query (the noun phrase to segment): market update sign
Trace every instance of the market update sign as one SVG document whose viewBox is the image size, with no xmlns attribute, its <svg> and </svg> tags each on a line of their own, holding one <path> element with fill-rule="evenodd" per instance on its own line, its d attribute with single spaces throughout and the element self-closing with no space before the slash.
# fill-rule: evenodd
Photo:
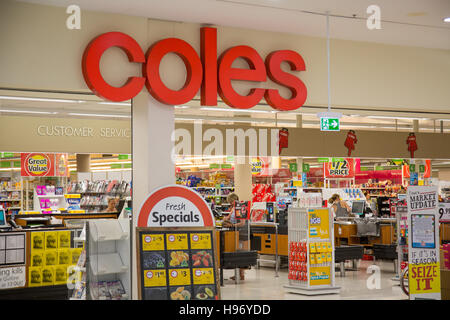
<svg viewBox="0 0 450 320">
<path fill-rule="evenodd" d="M 196 192 L 187 187 L 179 185 L 170 185 L 157 189 L 151 193 L 141 207 L 137 221 L 137 227 L 188 227 L 211 226 L 215 226 L 214 218 L 208 205 L 204 199 Z"/>
<path fill-rule="evenodd" d="M 408 215 L 408 225 L 410 229 L 410 238 L 408 242 L 409 257 L 409 287 L 411 300 L 422 299 L 430 299 L 441 300 L 440 275 L 439 252 L 439 225 L 438 202 L 438 196 L 437 187 L 409 186 L 407 195 Z"/>
</svg>

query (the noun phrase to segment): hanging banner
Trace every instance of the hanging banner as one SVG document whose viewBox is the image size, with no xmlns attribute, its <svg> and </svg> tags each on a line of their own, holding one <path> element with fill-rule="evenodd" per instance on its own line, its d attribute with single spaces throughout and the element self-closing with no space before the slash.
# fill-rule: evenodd
<svg viewBox="0 0 450 320">
<path fill-rule="evenodd" d="M 59 154 L 55 154 L 55 176 L 62 177 L 69 177 L 70 175 L 69 168 L 68 164 L 69 164 L 68 158 L 68 154 L 64 153 L 57 153 Z"/>
<path fill-rule="evenodd" d="M 354 163 L 354 159 L 350 158 L 346 158 L 344 159 L 340 159 L 337 161 L 330 162 L 324 163 L 324 176 L 327 178 L 351 178 L 355 177 Z"/>
<path fill-rule="evenodd" d="M 210 208 L 204 199 L 196 192 L 187 187 L 179 185 L 171 185 L 157 189 L 149 195 L 147 199 L 141 207 L 137 220 L 137 227 L 188 227 L 211 226 L 215 226 L 215 220 Z"/>
<path fill-rule="evenodd" d="M 269 173 L 269 162 L 267 158 L 268 157 L 254 157 L 256 158 L 252 158 L 250 163 L 251 167 L 252 175 L 257 176 L 264 175 L 268 175 Z"/>
<path fill-rule="evenodd" d="M 408 259 L 410 300 L 422 299 L 441 300 L 439 250 L 439 225 L 438 202 L 438 196 L 437 187 L 409 186 L 407 194 L 408 216 L 409 235 L 408 248 L 409 252 Z"/>
<path fill-rule="evenodd" d="M 55 158 L 54 154 L 42 153 L 21 153 L 21 176 L 32 176 L 36 177 L 41 176 L 54 176 L 55 170 Z"/>
</svg>

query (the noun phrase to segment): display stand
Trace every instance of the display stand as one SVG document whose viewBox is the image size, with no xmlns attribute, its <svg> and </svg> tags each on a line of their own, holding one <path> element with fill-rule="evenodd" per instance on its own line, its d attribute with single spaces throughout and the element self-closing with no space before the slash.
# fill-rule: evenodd
<svg viewBox="0 0 450 320">
<path fill-rule="evenodd" d="M 113 299 L 124 300 L 131 298 L 131 281 L 130 268 L 128 264 L 130 260 L 130 247 L 129 243 L 130 231 L 130 223 L 129 219 L 101 219 L 94 221 L 88 221 L 87 236 L 88 241 L 86 250 L 87 254 L 86 267 L 87 273 L 88 299 L 99 300 Z M 111 286 L 116 289 L 110 289 Z"/>
<path fill-rule="evenodd" d="M 288 222 L 289 226 L 288 236 L 289 240 L 289 256 L 290 260 L 289 285 L 283 286 L 287 292 L 308 295 L 335 294 L 340 293 L 340 287 L 335 286 L 334 235 L 333 220 L 329 208 L 289 208 L 289 218 Z"/>
</svg>

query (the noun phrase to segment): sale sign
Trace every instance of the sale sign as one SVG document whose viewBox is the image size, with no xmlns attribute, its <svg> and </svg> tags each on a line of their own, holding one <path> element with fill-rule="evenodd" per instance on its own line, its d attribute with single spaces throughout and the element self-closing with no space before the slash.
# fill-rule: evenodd
<svg viewBox="0 0 450 320">
<path fill-rule="evenodd" d="M 42 153 L 21 153 L 21 176 L 32 176 L 36 177 L 41 176 L 54 176 L 55 168 L 55 159 L 54 154 Z"/>
<path fill-rule="evenodd" d="M 408 256 L 409 287 L 411 300 L 422 299 L 429 299 L 440 300 L 441 298 L 439 258 L 440 260 L 439 247 L 439 227 L 438 196 L 437 187 L 433 186 L 429 187 L 421 186 L 409 186 L 407 196 L 408 218 L 407 223 L 409 227 Z"/>
<path fill-rule="evenodd" d="M 450 222 L 450 203 L 439 203 L 439 218 L 440 222 Z"/>
<path fill-rule="evenodd" d="M 326 207 L 325 209 L 308 209 L 308 222 L 309 238 L 315 238 L 325 240 L 329 239 L 330 235 L 329 216 L 329 211 Z"/>
<path fill-rule="evenodd" d="M 353 159 L 351 158 L 347 158 L 343 159 L 339 159 L 338 161 L 328 162 L 324 163 L 324 176 L 327 178 L 351 178 L 355 177 L 355 173 L 354 166 L 355 164 Z"/>
</svg>

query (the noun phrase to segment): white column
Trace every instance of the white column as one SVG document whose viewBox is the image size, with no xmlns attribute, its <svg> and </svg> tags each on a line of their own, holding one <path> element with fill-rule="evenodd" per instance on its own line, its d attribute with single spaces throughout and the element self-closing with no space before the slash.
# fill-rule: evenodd
<svg viewBox="0 0 450 320">
<path fill-rule="evenodd" d="M 132 125 L 133 137 L 132 141 L 133 177 L 132 185 L 133 205 L 133 227 L 137 226 L 137 217 L 141 206 L 150 192 L 159 187 L 175 183 L 175 166 L 171 159 L 171 155 L 173 144 L 171 140 L 171 136 L 174 129 L 174 107 L 160 103 L 153 98 L 145 89 L 140 94 L 133 99 L 132 106 Z M 133 232 L 132 245 L 132 257 L 133 269 L 132 283 L 133 299 L 138 299 L 136 257 L 136 243 L 135 232 Z"/>
<path fill-rule="evenodd" d="M 238 196 L 240 201 L 252 201 L 252 175 L 250 161 L 249 157 L 245 157 L 245 163 L 241 163 L 238 161 L 235 162 L 234 173 L 234 178 L 235 192 Z"/>
</svg>

